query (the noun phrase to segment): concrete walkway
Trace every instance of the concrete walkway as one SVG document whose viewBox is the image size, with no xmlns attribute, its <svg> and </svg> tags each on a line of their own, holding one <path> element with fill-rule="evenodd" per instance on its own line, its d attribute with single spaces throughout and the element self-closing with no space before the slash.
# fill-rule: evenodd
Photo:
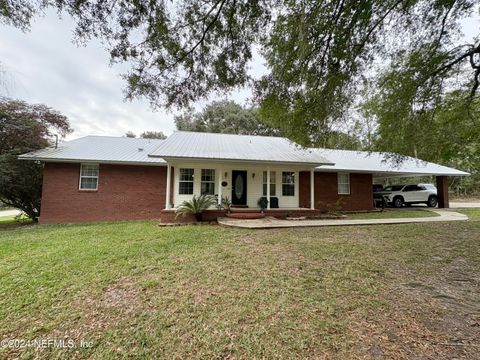
<svg viewBox="0 0 480 360">
<path fill-rule="evenodd" d="M 0 211 L 0 217 L 15 216 L 20 214 L 21 212 L 21 211 L 17 209 L 12 209 L 14 210 L 6 210 Z"/>
<path fill-rule="evenodd" d="M 218 218 L 218 223 L 227 226 L 254 229 L 281 228 L 304 227 L 340 226 L 359 225 L 403 224 L 408 223 L 438 222 L 455 221 L 463 221 L 468 220 L 467 216 L 454 211 L 448 210 L 436 209 L 432 211 L 440 215 L 433 217 L 408 218 L 374 219 L 336 219 L 332 220 L 328 219 L 296 220 L 282 220 L 271 217 L 267 217 L 262 219 L 248 220 L 235 219 L 226 217 Z"/>
</svg>

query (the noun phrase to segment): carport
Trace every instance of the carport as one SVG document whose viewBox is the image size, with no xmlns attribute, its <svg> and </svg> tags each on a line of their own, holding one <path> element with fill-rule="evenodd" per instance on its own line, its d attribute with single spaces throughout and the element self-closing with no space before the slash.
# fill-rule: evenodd
<svg viewBox="0 0 480 360">
<path fill-rule="evenodd" d="M 407 182 L 414 184 L 419 182 L 414 180 L 419 177 L 435 176 L 435 183 L 437 190 L 438 204 L 438 208 L 449 208 L 448 176 L 458 176 L 460 175 L 437 175 L 432 173 L 428 174 L 425 174 L 407 174 L 395 176 L 390 176 L 387 174 L 374 174 L 373 179 L 372 186 L 382 180 L 390 179 L 395 178 L 400 178 L 404 179 L 408 178 L 412 178 L 412 181 Z M 405 183 L 408 181 L 404 181 Z M 461 175 L 462 176 L 466 175 Z"/>
<path fill-rule="evenodd" d="M 465 176 L 469 176 L 469 173 L 452 168 L 410 157 L 400 156 L 396 154 L 386 153 L 342 150 L 321 149 L 321 154 L 336 164 L 317 167 L 316 171 L 334 172 L 363 173 L 368 173 L 372 174 L 372 185 L 386 179 L 399 179 L 414 184 L 419 182 L 415 178 L 430 176 L 434 176 L 437 189 L 438 205 L 439 208 L 449 208 L 449 198 L 448 189 L 449 177 Z M 407 181 L 408 177 L 412 181 Z"/>
</svg>

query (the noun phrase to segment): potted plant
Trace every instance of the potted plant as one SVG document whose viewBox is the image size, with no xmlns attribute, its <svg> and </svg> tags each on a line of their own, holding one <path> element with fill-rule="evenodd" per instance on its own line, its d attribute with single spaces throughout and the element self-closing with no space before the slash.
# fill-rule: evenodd
<svg viewBox="0 0 480 360">
<path fill-rule="evenodd" d="M 268 201 L 266 197 L 261 197 L 258 201 L 258 205 L 261 209 L 262 214 L 264 211 L 268 206 Z"/>
<path fill-rule="evenodd" d="M 222 202 L 222 206 L 226 211 L 227 209 L 227 213 L 230 213 L 231 211 L 231 202 L 228 196 L 224 196 L 226 197 L 222 197 L 221 204 Z"/>
<path fill-rule="evenodd" d="M 181 214 L 184 218 L 188 214 L 194 214 L 197 221 L 203 221 L 203 211 L 216 204 L 216 198 L 210 195 L 202 195 L 198 196 L 194 195 L 192 199 L 184 202 L 177 208 L 176 213 L 176 218 Z"/>
</svg>

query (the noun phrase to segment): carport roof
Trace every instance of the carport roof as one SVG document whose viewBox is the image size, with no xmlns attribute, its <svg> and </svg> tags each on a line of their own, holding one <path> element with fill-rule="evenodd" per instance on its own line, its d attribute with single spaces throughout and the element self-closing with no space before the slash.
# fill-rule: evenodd
<svg viewBox="0 0 480 360">
<path fill-rule="evenodd" d="M 452 168 L 425 161 L 411 157 L 399 156 L 398 154 L 388 153 L 342 150 L 322 149 L 313 149 L 332 161 L 336 165 L 325 165 L 316 168 L 316 171 L 336 171 L 357 172 L 372 173 L 376 177 L 424 176 L 425 175 L 448 176 L 467 176 L 471 174 Z"/>
</svg>

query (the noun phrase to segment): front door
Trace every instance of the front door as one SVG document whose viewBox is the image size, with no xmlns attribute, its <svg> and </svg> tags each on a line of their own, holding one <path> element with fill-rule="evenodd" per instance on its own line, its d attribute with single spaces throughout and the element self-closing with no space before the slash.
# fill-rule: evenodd
<svg viewBox="0 0 480 360">
<path fill-rule="evenodd" d="M 233 170 L 232 173 L 232 205 L 247 205 L 247 171 L 243 171 Z"/>
</svg>

